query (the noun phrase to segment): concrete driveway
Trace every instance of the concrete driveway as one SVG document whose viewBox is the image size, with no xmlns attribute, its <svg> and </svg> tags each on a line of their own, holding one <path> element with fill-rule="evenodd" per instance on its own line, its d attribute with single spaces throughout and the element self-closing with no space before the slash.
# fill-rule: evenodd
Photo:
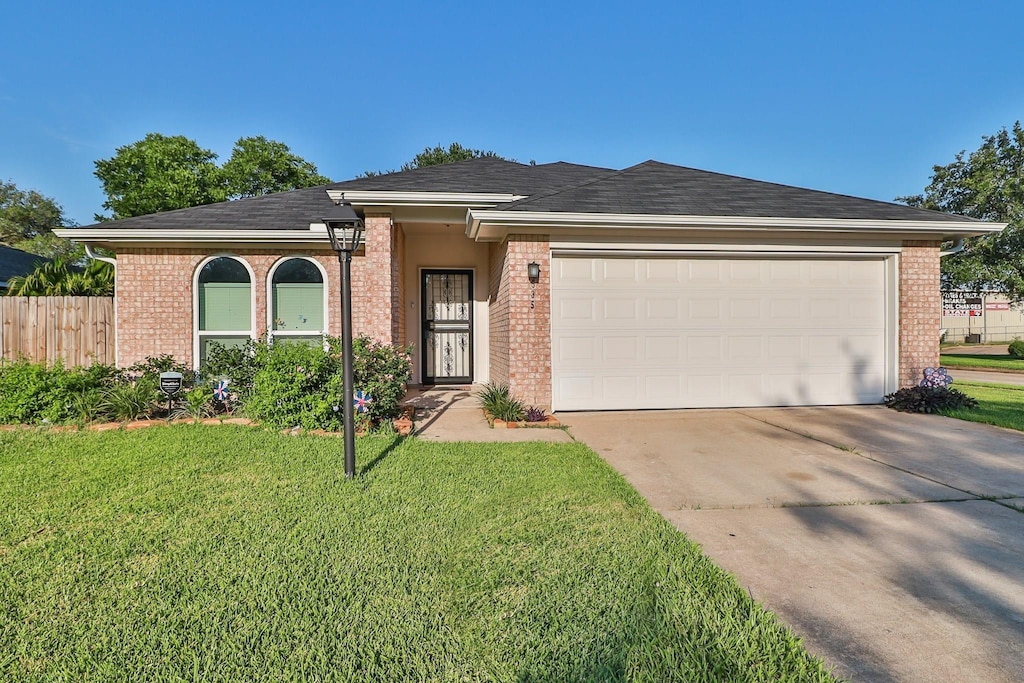
<svg viewBox="0 0 1024 683">
<path fill-rule="evenodd" d="M 560 414 L 574 436 L 592 447 L 620 472 L 664 515 L 798 633 L 811 651 L 825 658 L 840 676 L 857 681 L 1024 681 L 1024 434 L 935 416 L 905 415 L 879 407 L 836 408 Z"/>
</svg>

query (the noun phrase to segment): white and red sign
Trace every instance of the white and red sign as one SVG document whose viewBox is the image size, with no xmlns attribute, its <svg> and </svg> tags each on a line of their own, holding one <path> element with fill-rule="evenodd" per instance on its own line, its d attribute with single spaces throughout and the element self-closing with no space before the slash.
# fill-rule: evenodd
<svg viewBox="0 0 1024 683">
<path fill-rule="evenodd" d="M 943 301 L 942 305 L 944 317 L 979 317 L 983 315 L 984 309 L 981 294 L 974 292 L 951 291 L 942 293 Z"/>
</svg>

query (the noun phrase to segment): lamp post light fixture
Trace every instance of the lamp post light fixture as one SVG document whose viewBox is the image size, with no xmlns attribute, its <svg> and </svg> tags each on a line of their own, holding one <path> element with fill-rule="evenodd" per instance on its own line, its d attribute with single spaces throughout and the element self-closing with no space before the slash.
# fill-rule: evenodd
<svg viewBox="0 0 1024 683">
<path fill-rule="evenodd" d="M 359 248 L 364 229 L 364 223 L 349 203 L 343 202 L 333 207 L 320 219 L 326 226 L 332 248 L 338 256 L 341 275 L 340 282 L 342 333 L 343 375 L 343 429 L 345 472 L 347 478 L 353 478 L 355 474 L 354 405 L 351 294 L 351 264 L 353 252 Z"/>
</svg>

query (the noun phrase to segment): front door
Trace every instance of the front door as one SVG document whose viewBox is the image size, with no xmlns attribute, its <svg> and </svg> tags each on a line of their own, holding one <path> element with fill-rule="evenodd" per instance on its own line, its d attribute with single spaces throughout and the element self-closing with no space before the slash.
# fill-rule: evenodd
<svg viewBox="0 0 1024 683">
<path fill-rule="evenodd" d="M 472 382 L 472 271 L 460 270 L 431 270 L 422 270 L 422 310 L 423 334 L 421 347 L 423 363 L 422 382 L 426 384 L 466 383 Z"/>
</svg>

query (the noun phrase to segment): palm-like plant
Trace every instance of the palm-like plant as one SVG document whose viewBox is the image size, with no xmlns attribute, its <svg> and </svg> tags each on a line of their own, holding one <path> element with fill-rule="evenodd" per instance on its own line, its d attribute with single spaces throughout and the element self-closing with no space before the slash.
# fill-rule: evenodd
<svg viewBox="0 0 1024 683">
<path fill-rule="evenodd" d="M 109 296 L 113 294 L 114 286 L 114 267 L 106 262 L 93 260 L 82 270 L 71 270 L 63 260 L 58 258 L 38 266 L 32 273 L 22 277 L 12 277 L 9 282 L 7 294 L 11 296 Z"/>
</svg>

